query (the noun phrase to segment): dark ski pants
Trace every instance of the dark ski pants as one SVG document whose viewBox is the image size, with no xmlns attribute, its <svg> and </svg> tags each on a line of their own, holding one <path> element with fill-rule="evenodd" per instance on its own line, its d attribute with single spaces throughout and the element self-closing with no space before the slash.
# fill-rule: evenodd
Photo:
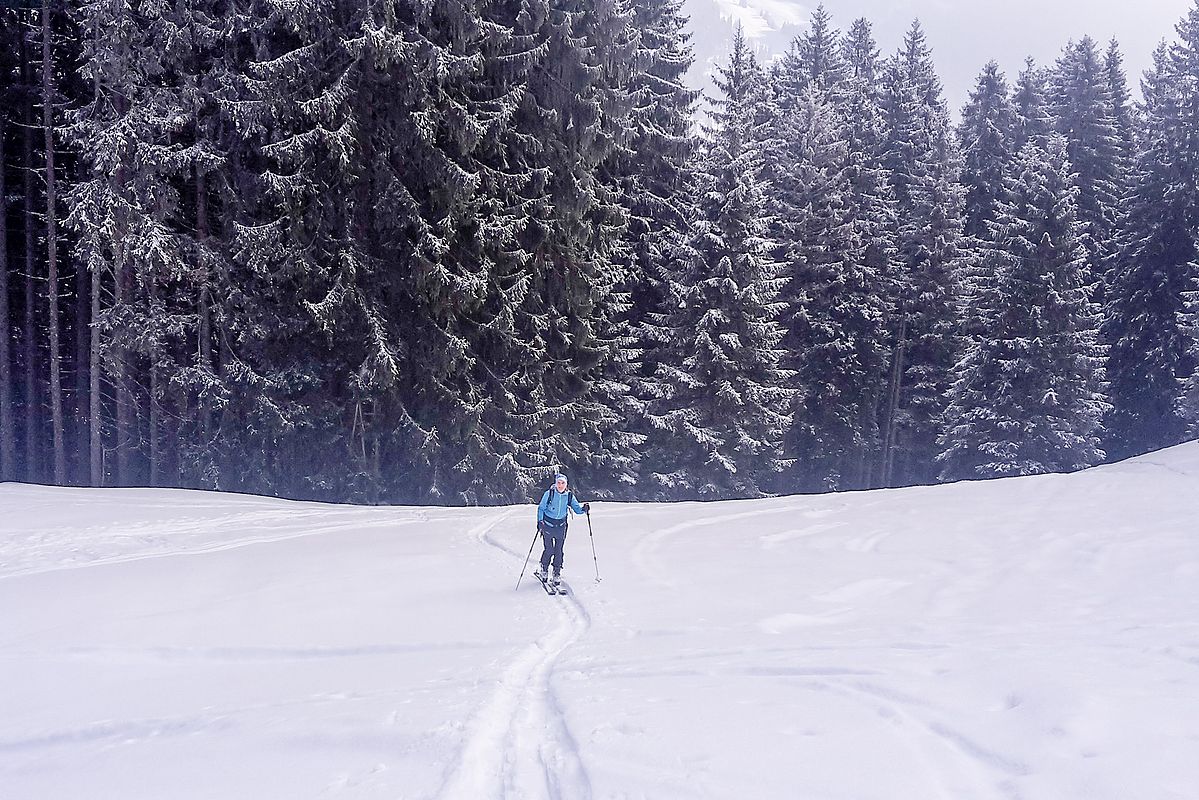
<svg viewBox="0 0 1199 800">
<path fill-rule="evenodd" d="M 566 521 L 562 520 L 559 526 L 554 524 L 549 519 L 542 523 L 541 531 L 544 545 L 544 549 L 540 559 L 540 563 L 543 573 L 552 561 L 554 569 L 559 575 L 562 571 L 564 555 L 563 549 L 567 531 Z"/>
</svg>

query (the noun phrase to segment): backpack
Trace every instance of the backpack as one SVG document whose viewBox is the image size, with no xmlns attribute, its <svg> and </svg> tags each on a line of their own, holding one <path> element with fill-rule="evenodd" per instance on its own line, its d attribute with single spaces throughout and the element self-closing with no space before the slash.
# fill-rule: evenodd
<svg viewBox="0 0 1199 800">
<path fill-rule="evenodd" d="M 562 519 L 562 527 L 564 531 L 567 526 L 573 498 L 573 491 L 568 491 L 567 503 L 566 504 L 567 516 Z M 551 487 L 543 498 L 543 500 L 548 500 L 551 492 L 555 491 L 555 488 Z M 547 524 L 549 519 L 547 516 L 546 520 Z M 548 509 L 548 501 L 546 504 Z M 554 528 L 558 526 L 550 526 Z"/>
</svg>

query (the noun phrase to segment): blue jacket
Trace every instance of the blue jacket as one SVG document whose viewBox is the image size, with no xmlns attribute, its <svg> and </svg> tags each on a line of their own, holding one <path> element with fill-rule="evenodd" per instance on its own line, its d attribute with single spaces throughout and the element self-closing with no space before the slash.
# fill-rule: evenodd
<svg viewBox="0 0 1199 800">
<path fill-rule="evenodd" d="M 562 520 L 567 517 L 568 507 L 568 496 L 570 501 L 569 508 L 577 514 L 584 514 L 583 508 L 570 492 L 564 493 L 559 493 L 555 487 L 551 487 L 545 494 L 539 504 L 537 520 L 539 524 L 546 518 L 554 520 Z"/>
</svg>

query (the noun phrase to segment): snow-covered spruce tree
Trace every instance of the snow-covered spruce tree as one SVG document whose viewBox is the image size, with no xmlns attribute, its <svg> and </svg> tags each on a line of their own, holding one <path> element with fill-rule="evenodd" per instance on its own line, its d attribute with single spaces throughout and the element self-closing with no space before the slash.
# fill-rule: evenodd
<svg viewBox="0 0 1199 800">
<path fill-rule="evenodd" d="M 472 302 L 469 279 L 443 269 L 464 215 L 459 205 L 468 180 L 436 157 L 433 140 L 443 137 L 445 151 L 460 145 L 444 122 L 450 113 L 474 136 L 469 113 L 444 100 L 442 88 L 478 66 L 478 55 L 435 41 L 437 24 L 461 27 L 463 39 L 470 36 L 472 18 L 455 17 L 452 3 L 415 8 L 387 3 L 297 3 L 270 15 L 252 1 L 242 11 L 255 25 L 231 32 L 225 51 L 242 55 L 219 76 L 223 128 L 232 131 L 227 174 L 211 176 L 218 187 L 202 196 L 220 202 L 209 214 L 219 228 L 227 258 L 228 289 L 212 311 L 219 334 L 212 360 L 221 390 L 216 421 L 221 431 L 216 469 L 225 488 L 256 484 L 269 491 L 338 498 L 421 500 L 438 473 L 429 464 L 442 454 L 413 415 L 444 400 L 430 389 L 467 358 L 444 337 L 429 332 L 450 318 L 451 298 L 464 305 Z M 437 189 L 423 195 L 424 181 L 437 179 Z M 454 258 L 468 272 L 477 262 Z M 452 419 L 450 402 L 438 406 Z M 443 70 L 431 78 L 431 63 Z"/>
<path fill-rule="evenodd" d="M 1119 202 L 1125 198 L 1129 189 L 1136 155 L 1136 121 L 1126 73 L 1123 64 L 1123 57 L 1118 40 L 1112 39 L 1104 55 L 1104 68 L 1109 106 L 1109 114 L 1113 120 L 1116 133 L 1118 162 L 1115 167 L 1117 207 L 1117 220 L 1119 216 Z"/>
<path fill-rule="evenodd" d="M 961 181 L 965 189 L 963 233 L 979 242 L 987 238 L 990 223 L 994 220 L 996 206 L 1004 200 L 1004 181 L 1015 154 L 1013 146 L 1015 119 L 1015 112 L 1011 104 L 1007 82 L 997 63 L 991 60 L 983 69 L 962 112 L 962 118 L 957 131 L 962 158 Z"/>
<path fill-rule="evenodd" d="M 1020 151 L 1008 189 L 1009 201 L 999 203 L 993 238 L 1000 264 L 994 279 L 972 302 L 974 312 L 986 321 L 982 333 L 974 337 L 957 367 L 941 445 L 942 480 L 1074 471 L 1100 462 L 1101 419 L 1107 405 L 1102 394 L 1103 349 L 1098 337 L 1099 307 L 1090 298 L 1076 205 L 1077 192 L 1063 136 L 1053 135 L 1044 149 L 1032 142 Z"/>
<path fill-rule="evenodd" d="M 459 306 L 460 328 L 453 333 L 470 357 L 470 370 L 458 381 L 443 380 L 441 395 L 457 393 L 446 408 L 427 402 L 434 428 L 421 423 L 441 452 L 428 493 L 431 498 L 459 497 L 468 502 L 525 501 L 542 481 L 549 457 L 543 456 L 534 433 L 536 408 L 530 406 L 538 378 L 534 363 L 546 359 L 540 316 L 533 300 L 536 248 L 551 227 L 551 206 L 544 168 L 528 154 L 540 136 L 529 130 L 527 87 L 532 76 L 546 69 L 546 31 L 526 16 L 523 5 L 489 1 L 480 7 L 478 68 L 462 75 L 464 90 L 447 94 L 449 112 L 458 104 L 474 111 L 476 122 L 465 127 L 461 155 L 455 159 L 478 179 L 459 226 L 466 263 L 477 263 L 483 296 L 479 306 Z M 429 60 L 430 70 L 437 70 L 437 59 Z"/>
<path fill-rule="evenodd" d="M 145 234 L 156 246 L 137 270 L 137 292 L 145 317 L 129 351 L 137 356 L 139 402 L 144 402 L 146 475 L 151 484 L 174 484 L 182 478 L 194 484 L 213 485 L 214 475 L 206 447 L 214 429 L 204 421 L 214 404 L 207 398 L 219 393 L 211 363 L 211 303 L 225 294 L 218 278 L 225 273 L 223 261 L 204 239 L 207 223 L 196 214 L 206 203 L 198 195 L 205 174 L 224 167 L 223 149 L 217 140 L 218 113 L 213 93 L 224 55 L 219 7 L 208 1 L 177 4 L 140 6 L 146 72 L 138 78 L 148 89 L 133 116 L 146 118 L 137 158 L 144 169 L 152 167 L 151 217 L 160 228 Z"/>
<path fill-rule="evenodd" d="M 788 51 L 780 58 L 771 75 L 776 104 L 782 114 L 804 102 L 808 93 L 813 93 L 823 102 L 836 103 L 840 97 L 848 74 L 841 43 L 841 34 L 833 27 L 831 16 L 822 3 L 813 13 L 806 30 L 794 39 Z"/>
<path fill-rule="evenodd" d="M 209 177 L 210 217 L 228 260 L 228 288 L 212 311 L 218 333 L 213 360 L 220 387 L 218 467 L 229 489 L 256 480 L 261 490 L 323 496 L 460 501 L 524 498 L 552 466 L 580 464 L 579 446 L 600 469 L 610 456 L 608 477 L 588 476 L 607 487 L 628 471 L 631 456 L 614 422 L 624 389 L 606 373 L 621 345 L 613 325 L 620 310 L 612 267 L 625 227 L 618 189 L 598 180 L 625 124 L 620 101 L 632 73 L 619 42 L 633 43 L 625 17 L 615 12 L 537 3 L 297 3 L 272 14 L 250 0 L 241 9 L 254 26 L 229 29 L 224 51 L 237 56 L 218 78 L 229 168 Z"/>
<path fill-rule="evenodd" d="M 1180 381 L 1191 377 L 1197 363 L 1185 322 L 1185 293 L 1193 287 L 1197 259 L 1196 232 L 1199 226 L 1198 166 L 1199 112 L 1199 6 L 1178 25 L 1181 42 L 1169 47 L 1163 44 L 1154 55 L 1154 68 L 1145 75 L 1142 138 L 1131 189 L 1121 221 L 1118 250 L 1107 300 L 1107 316 L 1104 331 L 1110 350 L 1107 371 L 1113 408 L 1107 420 L 1106 450 L 1114 460 L 1179 443 L 1185 435 L 1185 422 L 1179 408 Z"/>
<path fill-rule="evenodd" d="M 765 118 L 767 123 L 763 143 L 763 176 L 768 179 L 767 192 L 768 203 L 773 210 L 768 234 L 775 246 L 771 257 L 785 266 L 795 233 L 792 229 L 803 212 L 804 198 L 799 195 L 808 189 L 806 182 L 811 176 L 802 174 L 803 144 L 797 140 L 795 129 L 798 120 L 813 103 L 821 104 L 821 113 L 826 117 L 834 113 L 831 106 L 832 96 L 840 92 L 843 77 L 836 33 L 831 27 L 831 19 L 821 4 L 813 15 L 808 31 L 794 39 L 786 53 L 772 65 L 767 81 L 768 102 L 762 102 L 754 112 L 757 119 Z"/>
<path fill-rule="evenodd" d="M 392 491 L 423 501 L 521 501 L 531 495 L 549 468 L 566 463 L 587 434 L 613 436 L 607 451 L 588 440 L 581 449 L 597 464 L 609 455 L 626 472 L 630 456 L 615 420 L 625 395 L 601 379 L 614 360 L 596 333 L 613 325 L 618 305 L 582 305 L 613 294 L 594 269 L 608 269 L 622 229 L 604 225 L 588 192 L 610 198 L 619 188 L 597 185 L 601 162 L 611 154 L 620 110 L 603 93 L 618 93 L 617 80 L 629 81 L 623 62 L 602 51 L 629 29 L 621 16 L 608 17 L 609 29 L 594 29 L 595 17 L 533 4 L 443 2 L 408 9 L 397 20 L 373 11 L 366 24 L 360 133 L 366 165 L 359 226 L 372 234 L 365 251 L 379 265 L 373 289 L 381 295 L 400 350 L 397 386 L 372 402 L 368 451 L 378 449 Z M 549 251 L 567 241 L 584 252 L 596 240 L 609 249 L 609 259 L 570 265 L 570 282 L 562 294 L 551 296 L 549 284 L 563 272 L 547 268 Z M 577 323 L 581 352 L 604 357 L 585 370 L 571 364 L 572 331 L 555 361 L 549 356 L 548 320 L 557 332 Z M 564 118 L 540 103 L 556 104 L 568 77 L 576 83 L 578 108 L 563 107 Z M 576 211 L 578 224 L 592 227 L 587 246 L 569 238 L 589 235 L 556 218 L 558 212 Z M 596 492 L 607 491 L 619 478 L 593 475 Z M 551 179 L 571 175 L 592 188 Z M 395 100 L 381 109 L 372 99 L 381 95 Z M 371 210 L 366 197 L 382 198 Z"/>
<path fill-rule="evenodd" d="M 363 238 L 354 226 L 362 198 L 356 166 L 362 162 L 355 102 L 360 63 L 356 50 L 366 11 L 359 5 L 311 0 L 270 9 L 249 1 L 243 15 L 251 24 L 235 31 L 230 52 L 243 53 L 223 107 L 239 138 L 230 159 L 238 191 L 228 214 L 229 285 L 221 307 L 221 376 L 230 393 L 222 412 L 219 464 L 225 489 L 255 485 L 257 490 L 322 498 L 343 497 L 367 491 L 376 476 L 369 462 L 349 471 L 351 438 L 364 385 L 377 393 L 397 381 L 397 343 L 385 326 L 380 294 L 370 290 L 375 264 L 363 251 Z"/>
<path fill-rule="evenodd" d="M 811 90 L 822 102 L 834 103 L 838 100 L 847 76 L 847 70 L 842 49 L 842 34 L 833 27 L 831 16 L 822 3 L 812 15 L 808 28 L 797 38 L 798 52 L 806 82 L 802 88 Z"/>
<path fill-rule="evenodd" d="M 1053 129 L 1053 123 L 1048 104 L 1048 92 L 1049 70 L 1037 66 L 1031 57 L 1026 59 L 1024 66 L 1017 79 L 1012 98 L 1015 116 L 1013 134 L 1013 152 L 1019 152 L 1029 141 L 1035 141 L 1043 146 L 1046 138 Z"/>
<path fill-rule="evenodd" d="M 315 442 L 338 457 L 314 471 L 317 491 L 424 502 L 523 499 L 547 462 L 520 451 L 528 445 L 531 412 L 524 387 L 512 384 L 523 364 L 536 364 L 536 319 L 527 307 L 532 259 L 528 231 L 548 229 L 550 209 L 543 166 L 519 159 L 523 148 L 537 136 L 519 123 L 530 73 L 546 69 L 546 32 L 533 19 L 517 22 L 515 9 L 447 0 L 422 6 L 384 2 L 335 6 L 322 34 L 322 7 L 298 8 L 291 22 L 270 36 L 284 52 L 254 69 L 279 70 L 290 93 L 282 104 L 255 91 L 269 82 L 248 82 L 261 109 L 284 120 L 280 139 L 261 148 L 296 179 L 294 197 L 265 195 L 267 215 L 303 213 L 299 225 L 238 226 L 242 234 L 304 233 L 310 240 L 295 284 L 272 280 L 265 293 L 298 296 L 301 313 L 289 320 L 302 345 L 287 353 L 293 364 L 269 356 L 247 373 L 250 380 L 276 381 L 279 433 L 290 447 Z M 337 68 L 312 76 L 296 53 L 319 51 Z"/>
<path fill-rule="evenodd" d="M 859 81 L 864 85 L 876 90 L 879 76 L 879 50 L 873 35 L 873 28 L 869 20 L 863 17 L 855 20 L 841 41 L 842 55 L 846 79 Z"/>
<path fill-rule="evenodd" d="M 517 30 L 540 40 L 535 63 L 513 123 L 519 134 L 509 162 L 533 176 L 522 192 L 526 197 L 520 243 L 531 255 L 523 280 L 517 347 L 503 363 L 510 396 L 520 403 L 493 426 L 507 431 L 518 444 L 513 459 L 525 469 L 524 493 L 559 465 L 599 491 L 634 480 L 638 436 L 627 430 L 627 370 L 632 342 L 626 326 L 628 303 L 624 274 L 627 214 L 619 184 L 607 178 L 629 129 L 630 91 L 637 44 L 624 6 L 575 0 L 543 4 L 531 2 L 517 17 Z"/>
<path fill-rule="evenodd" d="M 843 39 L 842 48 L 847 77 L 841 105 L 840 135 L 846 146 L 846 172 L 850 187 L 845 199 L 861 239 L 866 245 L 865 263 L 887 281 L 895 268 L 896 246 L 895 240 L 896 212 L 889 172 L 886 167 L 887 131 L 880 102 L 878 53 L 869 21 L 858 19 Z M 890 293 L 883 285 L 876 290 L 886 296 Z"/>
<path fill-rule="evenodd" d="M 79 111 L 69 133 L 82 158 L 81 174 L 67 195 L 72 212 L 63 221 L 77 233 L 76 256 L 89 273 L 95 290 L 108 287 L 116 302 L 106 311 L 98 304 L 103 292 L 93 291 L 91 338 L 93 388 L 100 389 L 102 376 L 116 380 L 113 389 L 118 407 L 117 446 L 121 455 L 115 480 L 134 482 L 134 476 L 129 474 L 130 452 L 134 449 L 128 405 L 130 396 L 126 383 L 126 343 L 114 341 L 117 316 L 129 312 L 126 297 L 132 240 L 127 233 L 133 215 L 143 213 L 130 189 L 130 173 L 140 135 L 130 111 L 142 88 L 136 77 L 135 50 L 142 38 L 134 13 L 125 5 L 103 2 L 82 4 L 77 12 L 83 47 L 82 73 L 93 95 Z M 102 486 L 107 480 L 102 470 L 105 426 L 97 391 L 93 393 L 89 414 L 89 481 L 92 486 Z M 110 346 L 101 347 L 106 338 Z"/>
<path fill-rule="evenodd" d="M 205 6 L 144 6 L 104 3 L 81 5 L 77 16 L 84 41 L 83 70 L 92 92 L 88 103 L 79 110 L 71 132 L 88 172 L 72 189 L 72 213 L 67 221 L 79 234 L 77 253 L 92 275 L 90 299 L 91 332 L 90 477 L 95 485 L 111 478 L 125 484 L 145 481 L 153 485 L 176 483 L 182 475 L 193 485 L 214 485 L 186 454 L 203 452 L 204 434 L 192 427 L 196 397 L 212 387 L 211 372 L 198 376 L 203 296 L 215 295 L 205 277 L 213 273 L 190 231 L 204 227 L 193 223 L 195 170 L 214 168 L 220 161 L 199 131 L 216 116 L 211 96 L 200 88 L 216 38 Z M 105 437 L 108 424 L 101 399 L 103 383 L 111 383 L 116 406 L 114 438 Z M 116 469 L 103 476 L 101 450 L 108 446 L 117 449 Z"/>
<path fill-rule="evenodd" d="M 1183 292 L 1186 311 L 1184 333 L 1189 341 L 1189 364 L 1185 359 L 1181 364 L 1184 372 L 1189 365 L 1191 372 L 1184 380 L 1180 400 L 1176 408 L 1188 425 L 1188 435 L 1193 438 L 1199 438 L 1199 191 L 1195 190 L 1196 153 L 1194 148 L 1199 127 L 1199 111 L 1196 107 L 1196 90 L 1199 85 L 1199 2 L 1180 22 L 1178 28 L 1182 42 L 1170 51 L 1174 67 L 1178 74 L 1188 76 L 1178 82 L 1183 92 L 1177 121 L 1186 132 L 1184 141 L 1191 143 L 1190 155 L 1185 162 L 1190 168 L 1190 181 L 1172 192 L 1172 200 L 1179 202 L 1178 191 L 1188 186 L 1193 193 L 1189 201 L 1190 227 L 1193 237 L 1193 258 L 1190 265 L 1190 286 Z M 1147 114 L 1147 144 L 1153 141 L 1153 117 Z M 1135 199 L 1130 205 L 1130 217 L 1135 211 Z M 1145 88 L 1147 107 L 1150 92 Z"/>
<path fill-rule="evenodd" d="M 957 132 L 962 158 L 961 182 L 965 190 L 964 207 L 964 266 L 960 273 L 964 299 L 984 291 L 984 284 L 993 279 L 997 266 L 995 259 L 1000 250 L 991 245 L 990 239 L 999 204 L 1006 200 L 1007 183 L 1015 156 L 1016 114 L 1010 99 L 1006 79 L 993 60 L 984 67 L 964 108 Z M 962 320 L 961 334 L 985 333 L 985 321 L 979 315 L 967 313 Z"/>
<path fill-rule="evenodd" d="M 670 336 L 665 316 L 679 303 L 671 278 L 678 273 L 678 264 L 689 261 L 687 236 L 694 213 L 694 171 L 697 140 L 692 131 L 695 104 L 699 93 L 685 86 L 684 77 L 694 58 L 680 0 L 643 0 L 632 4 L 631 26 L 639 33 L 635 68 L 630 89 L 633 103 L 628 121 L 629 135 L 613 165 L 629 212 L 625 269 L 631 303 L 628 322 L 634 339 L 635 362 L 631 378 L 633 411 L 639 433 L 648 434 L 645 415 L 649 402 L 655 398 L 657 385 L 653 379 Z"/>
<path fill-rule="evenodd" d="M 877 428 L 873 418 L 877 390 L 886 370 L 882 344 L 886 297 L 881 290 L 882 278 L 869 258 L 855 190 L 849 146 L 839 112 L 811 86 L 790 113 L 782 114 L 779 135 L 787 167 L 778 172 L 772 194 L 779 220 L 774 229 L 781 245 L 776 252 L 789 280 L 782 294 L 786 357 L 784 364 L 795 373 L 795 385 L 802 395 L 788 439 L 788 453 L 796 461 L 783 486 L 786 490 L 817 490 L 857 488 L 863 485 L 866 455 L 873 447 Z"/>
<path fill-rule="evenodd" d="M 220 462 L 209 445 L 221 435 L 222 412 L 229 398 L 220 361 L 224 304 L 230 272 L 227 243 L 231 238 L 230 209 L 235 208 L 240 176 L 233 173 L 234 130 L 222 108 L 222 99 L 235 100 L 235 77 L 240 66 L 229 56 L 234 27 L 226 25 L 218 7 L 209 2 L 193 2 L 170 7 L 176 20 L 171 39 L 169 71 L 177 77 L 177 111 L 184 123 L 176 136 L 184 146 L 171 164 L 175 182 L 183 186 L 175 225 L 184 233 L 184 257 L 190 269 L 170 277 L 168 285 L 174 319 L 165 334 L 172 365 L 168 383 L 172 406 L 165 415 L 173 421 L 173 434 L 178 448 L 177 471 L 184 485 L 210 487 L 221 485 Z"/>
<path fill-rule="evenodd" d="M 880 369 L 861 398 L 862 415 L 858 428 L 863 447 L 858 468 L 846 475 L 845 487 L 871 488 L 878 478 L 882 446 L 880 418 L 890 355 L 886 333 L 887 319 L 892 314 L 898 273 L 896 234 L 898 229 L 895 199 L 885 161 L 887 139 L 876 78 L 878 71 L 878 53 L 868 21 L 857 20 L 843 42 L 843 51 L 849 71 L 842 112 L 840 137 L 847 147 L 844 172 L 848 187 L 843 200 L 857 238 L 864 246 L 862 265 L 872 282 L 869 305 L 878 305 L 886 316 L 871 346 L 868 335 L 859 339 L 859 347 L 879 351 L 875 357 L 861 355 L 861 363 L 867 370 Z"/>
<path fill-rule="evenodd" d="M 882 135 L 875 88 L 863 75 L 874 73 L 876 53 L 868 25 L 859 24 L 850 53 L 822 7 L 814 16 L 810 31 L 796 39 L 788 56 L 771 73 L 777 111 L 768 158 L 769 196 L 775 219 L 769 234 L 777 245 L 773 254 L 789 280 L 783 292 L 786 366 L 793 371 L 800 398 L 785 452 L 794 463 L 780 486 L 784 491 L 859 488 L 867 483 L 869 457 L 877 448 L 877 399 L 884 378 L 883 323 L 887 294 L 882 280 L 890 259 L 886 247 L 887 206 L 883 199 L 887 180 L 881 170 Z M 845 56 L 855 58 L 852 78 Z"/>
<path fill-rule="evenodd" d="M 738 27 L 728 65 L 720 67 L 717 82 L 720 94 L 709 113 L 708 138 L 696 178 L 699 201 L 693 236 L 694 261 L 684 264 L 674 280 L 680 305 L 669 313 L 672 347 L 657 369 L 660 390 L 648 413 L 652 431 L 644 468 L 662 498 L 704 497 L 709 499 L 760 496 L 786 466 L 779 456 L 794 394 L 786 387 L 791 376 L 782 367 L 779 291 L 785 281 L 770 256 L 772 244 L 766 237 L 768 217 L 761 175 L 762 143 L 768 133 L 759 127 L 760 105 L 768 101 L 763 72 L 752 55 L 742 30 Z"/>
<path fill-rule="evenodd" d="M 630 209 L 630 234 L 636 237 L 654 238 L 646 234 L 670 221 L 679 219 L 683 212 L 673 204 L 691 166 L 696 147 L 691 120 L 699 93 L 684 84 L 684 77 L 695 61 L 681 0 L 639 0 L 632 4 L 628 23 L 638 35 L 634 70 L 631 75 L 629 125 L 632 132 L 623 147 L 631 162 L 623 165 L 622 174 L 630 182 L 623 195 Z"/>
<path fill-rule="evenodd" d="M 887 132 L 885 158 L 897 204 L 896 237 L 900 266 L 896 276 L 891 317 L 892 354 L 890 383 L 883 401 L 883 449 L 880 483 L 888 485 L 933 481 L 937 441 L 956 354 L 958 279 L 961 258 L 962 192 L 958 179 L 958 160 L 947 111 L 923 31 L 915 22 L 899 52 L 888 61 L 883 72 L 881 100 Z"/>
<path fill-rule="evenodd" d="M 462 241 L 440 254 L 438 269 L 449 274 L 458 262 L 476 266 L 478 284 L 467 283 L 457 297 L 444 286 L 422 301 L 438 330 L 443 328 L 453 349 L 469 359 L 469 371 L 455 379 L 449 371 L 435 391 L 423 391 L 412 406 L 421 409 L 419 423 L 442 454 L 434 463 L 429 496 L 437 499 L 458 497 L 469 501 L 523 501 L 533 494 L 560 451 L 544 444 L 543 435 L 555 436 L 571 428 L 568 421 L 556 429 L 542 427 L 545 391 L 539 382 L 549 361 L 545 333 L 544 281 L 538 280 L 538 252 L 556 226 L 546 157 L 565 150 L 554 123 L 542 116 L 530 86 L 558 72 L 549 55 L 551 38 L 546 5 L 496 3 L 481 6 L 478 68 L 465 73 L 443 88 L 444 133 L 429 139 L 430 147 L 443 140 L 462 142 L 453 160 L 460 174 L 478 179 L 464 206 L 445 223 L 447 235 L 456 224 Z M 440 73 L 441 58 L 428 58 L 426 82 Z M 443 193 L 436 175 L 431 175 L 426 190 L 435 197 Z M 457 107 L 470 110 L 475 118 L 464 128 Z M 462 27 L 447 16 L 445 36 Z M 479 302 L 462 302 L 481 291 Z M 421 103 L 410 110 L 423 116 Z M 417 377 L 417 387 L 429 381 Z M 421 371 L 419 359 L 411 367 Z"/>
<path fill-rule="evenodd" d="M 1085 38 L 1066 47 L 1050 74 L 1049 103 L 1056 131 L 1067 137 L 1071 162 L 1078 177 L 1079 201 L 1079 218 L 1083 225 L 1083 242 L 1098 298 L 1102 300 L 1110 258 L 1114 250 L 1114 232 L 1119 203 L 1121 155 L 1120 139 L 1103 56 L 1094 39 Z"/>
<path fill-rule="evenodd" d="M 355 352 L 339 434 L 357 481 L 354 492 L 418 502 L 476 502 L 489 499 L 500 470 L 498 444 L 478 422 L 487 388 L 472 373 L 480 346 L 479 323 L 492 276 L 507 266 L 507 253 L 514 251 L 511 200 L 503 198 L 485 158 L 503 150 L 502 129 L 515 111 L 516 100 L 511 95 L 525 69 L 489 73 L 485 52 L 502 52 L 512 29 L 501 20 L 486 24 L 476 3 L 448 0 L 418 5 L 385 1 L 367 3 L 347 35 L 353 65 L 345 80 L 356 157 L 347 225 L 361 260 L 352 272 L 367 350 Z"/>
</svg>

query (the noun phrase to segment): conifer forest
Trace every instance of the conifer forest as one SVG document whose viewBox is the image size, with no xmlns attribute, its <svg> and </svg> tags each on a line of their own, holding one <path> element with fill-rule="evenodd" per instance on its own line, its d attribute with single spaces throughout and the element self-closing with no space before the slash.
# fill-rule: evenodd
<svg viewBox="0 0 1199 800">
<path fill-rule="evenodd" d="M 706 98 L 683 81 L 694 60 L 681 0 L 26 0 L 0 7 L 0 479 L 64 485 L 190 487 L 359 503 L 478 504 L 529 500 L 561 469 L 587 497 L 650 500 L 716 499 L 859 489 L 1075 470 L 1178 443 L 1199 433 L 1199 2 L 1164 37 L 1147 74 L 1127 76 L 1119 41 L 1071 40 L 1053 63 L 1027 62 L 1017 75 L 983 64 L 965 107 L 949 108 L 923 28 L 914 22 L 897 52 L 881 52 L 868 20 L 837 20 L 822 7 L 783 57 L 762 59 L 739 30 Z"/>
</svg>

